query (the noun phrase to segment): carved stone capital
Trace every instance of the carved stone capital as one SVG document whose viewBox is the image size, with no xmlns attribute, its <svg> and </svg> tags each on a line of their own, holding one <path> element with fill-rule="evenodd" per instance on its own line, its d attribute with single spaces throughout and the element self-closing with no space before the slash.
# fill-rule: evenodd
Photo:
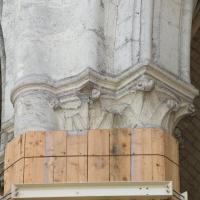
<svg viewBox="0 0 200 200">
<path fill-rule="evenodd" d="M 49 112 L 47 124 L 39 124 L 43 131 L 49 128 L 48 127 L 53 124 L 53 129 L 58 130 L 76 130 L 93 129 L 102 128 L 100 129 L 121 128 L 148 127 L 157 127 L 161 128 L 167 132 L 172 133 L 175 126 L 185 115 L 190 114 L 195 111 L 192 105 L 193 99 L 199 92 L 191 85 L 177 79 L 165 71 L 153 66 L 138 66 L 138 67 L 125 72 L 119 76 L 113 77 L 102 75 L 92 70 L 87 70 L 75 77 L 56 82 L 51 80 L 45 79 L 43 81 L 33 82 L 30 80 L 24 80 L 17 84 L 15 89 L 12 94 L 12 100 L 16 108 L 15 123 L 27 119 L 20 113 L 20 109 L 31 115 L 27 117 L 29 123 L 23 123 L 23 129 L 18 125 L 18 132 L 22 132 L 25 130 L 30 130 L 29 124 L 36 124 L 29 110 L 30 106 L 26 102 L 32 103 L 31 108 L 37 108 L 41 116 L 45 116 Z M 42 109 L 35 105 L 33 100 L 37 101 L 45 95 L 44 100 L 40 101 Z"/>
<path fill-rule="evenodd" d="M 194 113 L 194 108 L 192 104 L 192 98 L 194 97 L 188 98 L 182 93 L 170 87 L 164 82 L 149 74 L 144 73 L 139 76 L 130 82 L 121 90 L 110 91 L 100 87 L 97 90 L 95 84 L 88 83 L 90 87 L 86 85 L 80 90 L 84 91 L 85 86 L 87 92 L 80 92 L 79 95 L 75 94 L 73 99 L 68 102 L 67 98 L 60 103 L 62 105 L 59 111 L 55 110 L 60 117 L 60 121 L 62 121 L 61 129 L 73 130 L 80 129 L 94 129 L 98 128 L 105 129 L 116 128 L 153 127 L 157 127 L 161 128 L 169 133 L 172 133 L 174 128 L 181 118 L 188 114 Z M 65 106 L 70 104 L 77 105 L 72 108 L 72 107 Z"/>
</svg>

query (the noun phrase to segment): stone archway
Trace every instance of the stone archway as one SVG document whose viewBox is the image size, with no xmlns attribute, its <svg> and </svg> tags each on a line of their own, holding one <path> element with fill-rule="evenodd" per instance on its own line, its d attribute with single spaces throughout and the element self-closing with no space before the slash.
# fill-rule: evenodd
<svg viewBox="0 0 200 200">
<path fill-rule="evenodd" d="M 199 190 L 200 186 L 200 133 L 199 135 L 200 129 L 200 97 L 198 96 L 194 101 L 195 110 L 196 110 L 195 114 L 191 116 L 185 118 L 179 122 L 175 131 L 175 136 L 179 139 L 180 145 L 180 166 L 181 188 L 182 192 L 188 190 L 190 199 L 195 200 L 199 200 L 200 198 Z M 198 2 L 196 11 L 194 13 L 194 18 L 192 32 L 191 55 L 191 81 L 194 86 L 199 90 L 200 90 L 200 33 L 200 2 Z"/>
</svg>

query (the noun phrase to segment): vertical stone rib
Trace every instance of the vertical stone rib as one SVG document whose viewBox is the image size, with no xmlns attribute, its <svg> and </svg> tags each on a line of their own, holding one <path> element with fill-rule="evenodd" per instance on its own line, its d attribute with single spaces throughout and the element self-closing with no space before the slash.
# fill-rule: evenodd
<svg viewBox="0 0 200 200">
<path fill-rule="evenodd" d="M 149 0 L 144 2 L 144 0 L 142 2 L 142 14 L 141 25 L 143 26 L 141 36 L 141 59 L 140 57 L 141 62 L 145 64 L 149 64 L 151 62 L 152 58 L 152 44 L 153 26 L 153 16 L 154 4 L 154 0 Z"/>
<path fill-rule="evenodd" d="M 193 1 L 189 0 L 183 0 L 182 3 L 181 14 L 181 18 L 180 31 L 181 29 L 180 36 L 180 47 L 179 52 L 180 50 L 179 58 L 180 56 L 179 60 L 180 76 L 182 80 L 186 82 L 190 82 L 190 51 L 191 33 L 192 19 Z"/>
</svg>

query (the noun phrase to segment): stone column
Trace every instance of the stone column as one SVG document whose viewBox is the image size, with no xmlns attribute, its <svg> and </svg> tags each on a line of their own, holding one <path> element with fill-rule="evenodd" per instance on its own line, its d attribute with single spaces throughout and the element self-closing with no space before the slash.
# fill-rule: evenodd
<svg viewBox="0 0 200 200">
<path fill-rule="evenodd" d="M 11 94 L 11 99 L 14 106 L 14 110 L 9 110 L 10 105 L 6 107 L 6 112 L 10 115 L 14 115 L 14 130 L 15 134 L 30 130 L 56 130 L 62 128 L 58 126 L 56 115 L 50 104 L 56 97 L 59 88 L 56 88 L 55 84 L 64 78 L 75 76 L 87 68 L 97 68 L 102 65 L 103 32 L 102 25 L 104 17 L 103 16 L 102 5 L 100 1 L 60 1 L 62 0 L 54 1 L 45 0 L 39 1 L 20 1 L 5 1 L 3 13 L 3 27 L 5 35 L 5 43 L 7 52 L 7 68 L 12 69 L 13 74 L 7 74 L 8 81 L 15 80 L 8 89 L 8 94 Z M 9 116 L 3 120 L 7 121 Z"/>
<path fill-rule="evenodd" d="M 193 3 L 189 0 L 179 1 L 147 0 L 149 1 L 134 0 L 130 1 L 126 0 L 122 1 L 113 0 L 107 1 L 96 0 L 92 1 L 87 0 L 57 1 L 50 0 L 30 1 L 14 1 L 7 0 L 4 4 L 2 23 L 7 57 L 7 68 L 15 73 L 6 75 L 8 84 L 6 94 L 11 94 L 11 100 L 14 106 L 14 110 L 10 109 L 10 104 L 5 107 L 6 116 L 4 121 L 8 120 L 10 116 L 14 115 L 14 129 L 15 135 L 32 130 L 59 130 L 64 129 L 69 130 L 101 128 L 146 127 L 159 127 L 170 133 L 181 117 L 188 113 L 192 112 L 192 100 L 198 94 L 190 83 L 189 66 L 190 50 L 190 33 Z"/>
</svg>

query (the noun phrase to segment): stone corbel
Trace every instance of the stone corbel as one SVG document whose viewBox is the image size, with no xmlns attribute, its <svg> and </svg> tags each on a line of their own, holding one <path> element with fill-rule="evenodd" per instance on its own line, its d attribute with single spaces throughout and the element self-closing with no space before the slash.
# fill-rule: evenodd
<svg viewBox="0 0 200 200">
<path fill-rule="evenodd" d="M 89 97 L 90 101 L 90 104 L 92 104 L 96 101 L 100 99 L 101 93 L 101 91 L 97 89 L 92 89 L 91 94 Z"/>
<path fill-rule="evenodd" d="M 136 83 L 135 89 L 136 91 L 140 91 L 149 92 L 153 90 L 155 86 L 155 81 L 149 77 L 145 75 L 143 75 Z"/>
</svg>

